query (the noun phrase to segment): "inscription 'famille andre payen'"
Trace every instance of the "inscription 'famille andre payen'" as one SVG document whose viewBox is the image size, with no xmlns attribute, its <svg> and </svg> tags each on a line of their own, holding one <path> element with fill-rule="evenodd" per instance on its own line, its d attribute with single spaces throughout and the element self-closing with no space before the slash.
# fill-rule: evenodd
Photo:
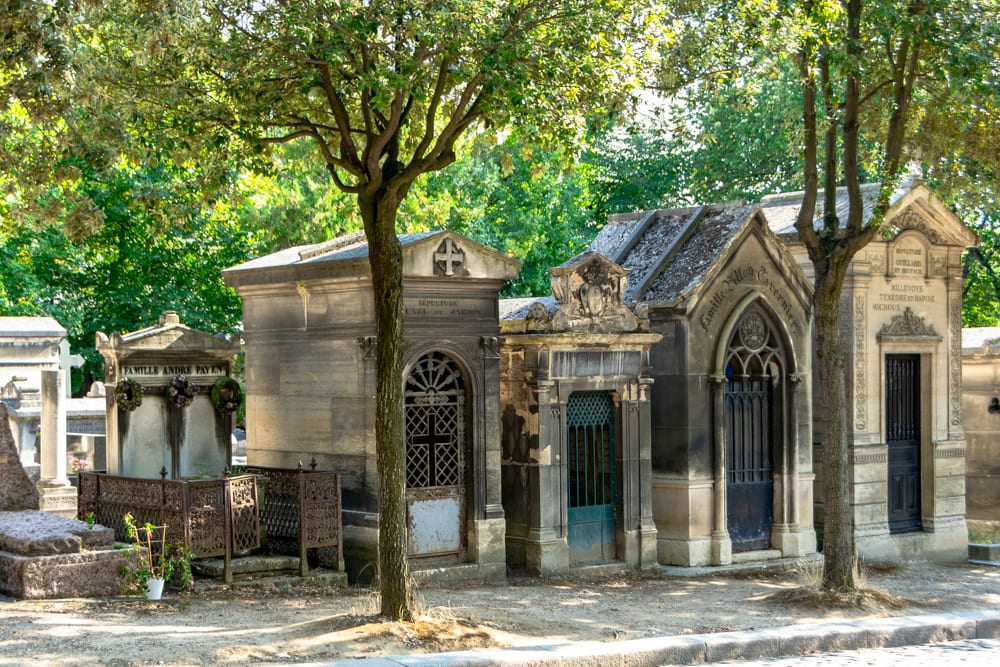
<svg viewBox="0 0 1000 667">
<path fill-rule="evenodd" d="M 126 366 L 122 368 L 124 376 L 147 377 L 164 377 L 178 375 L 203 375 L 208 376 L 225 375 L 227 370 L 226 365 L 218 365 L 209 364 L 205 365 L 146 365 Z"/>
</svg>

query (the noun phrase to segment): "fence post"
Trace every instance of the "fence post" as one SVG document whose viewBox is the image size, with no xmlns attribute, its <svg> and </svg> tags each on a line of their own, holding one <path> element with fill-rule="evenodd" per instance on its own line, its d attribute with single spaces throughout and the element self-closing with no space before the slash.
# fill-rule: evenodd
<svg viewBox="0 0 1000 667">
<path fill-rule="evenodd" d="M 305 475 L 301 460 L 298 465 L 297 486 L 298 537 L 300 564 L 300 576 L 305 576 L 308 572 L 308 562 L 306 540 L 306 533 L 305 518 L 306 514 L 304 510 L 305 500 Z"/>
<path fill-rule="evenodd" d="M 223 485 L 224 487 L 224 539 L 225 543 L 224 558 L 224 580 L 226 584 L 231 584 L 233 579 L 232 564 L 232 543 L 233 539 L 232 516 L 232 501 L 231 482 L 229 474 L 228 466 L 224 473 Z"/>
</svg>

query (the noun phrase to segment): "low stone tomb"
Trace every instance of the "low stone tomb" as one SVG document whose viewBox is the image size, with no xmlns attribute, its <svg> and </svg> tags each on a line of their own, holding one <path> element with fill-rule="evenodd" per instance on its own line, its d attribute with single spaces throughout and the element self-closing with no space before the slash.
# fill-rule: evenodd
<svg viewBox="0 0 1000 667">
<path fill-rule="evenodd" d="M 36 599 L 78 597 L 99 597 L 119 594 L 121 590 L 120 567 L 138 553 L 133 549 L 116 549 L 112 529 L 35 510 L 0 512 L 0 592 L 19 599 Z"/>
</svg>

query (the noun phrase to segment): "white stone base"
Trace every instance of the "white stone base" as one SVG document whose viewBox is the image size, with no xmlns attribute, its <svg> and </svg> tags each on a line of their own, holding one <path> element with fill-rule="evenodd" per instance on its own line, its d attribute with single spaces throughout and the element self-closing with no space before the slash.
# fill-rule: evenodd
<svg viewBox="0 0 1000 667">
<path fill-rule="evenodd" d="M 58 483 L 50 481 L 43 481 L 36 485 L 39 492 L 39 510 L 76 520 L 78 509 L 78 493 L 76 488 L 66 483 Z"/>
</svg>

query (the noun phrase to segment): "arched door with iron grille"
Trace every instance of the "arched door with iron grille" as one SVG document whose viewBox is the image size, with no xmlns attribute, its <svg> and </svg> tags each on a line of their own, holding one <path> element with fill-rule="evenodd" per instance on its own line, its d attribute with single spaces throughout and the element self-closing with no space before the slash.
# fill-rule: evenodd
<svg viewBox="0 0 1000 667">
<path fill-rule="evenodd" d="M 407 482 L 406 495 L 408 531 L 408 552 L 411 557 L 432 557 L 463 556 L 465 548 L 465 383 L 460 369 L 451 357 L 439 352 L 433 352 L 421 358 L 414 366 L 407 377 L 404 391 Z"/>
<path fill-rule="evenodd" d="M 780 387 L 784 365 L 777 336 L 763 315 L 755 307 L 743 315 L 736 327 L 727 352 L 725 406 L 727 524 L 733 552 L 749 551 L 770 548 L 770 536 L 774 519 L 774 463 L 777 439 L 782 437 Z"/>
<path fill-rule="evenodd" d="M 611 394 L 600 391 L 572 392 L 568 399 L 566 411 L 567 434 L 566 449 L 568 477 L 568 544 L 571 562 L 578 563 L 611 561 L 615 556 L 615 406 Z"/>
</svg>

